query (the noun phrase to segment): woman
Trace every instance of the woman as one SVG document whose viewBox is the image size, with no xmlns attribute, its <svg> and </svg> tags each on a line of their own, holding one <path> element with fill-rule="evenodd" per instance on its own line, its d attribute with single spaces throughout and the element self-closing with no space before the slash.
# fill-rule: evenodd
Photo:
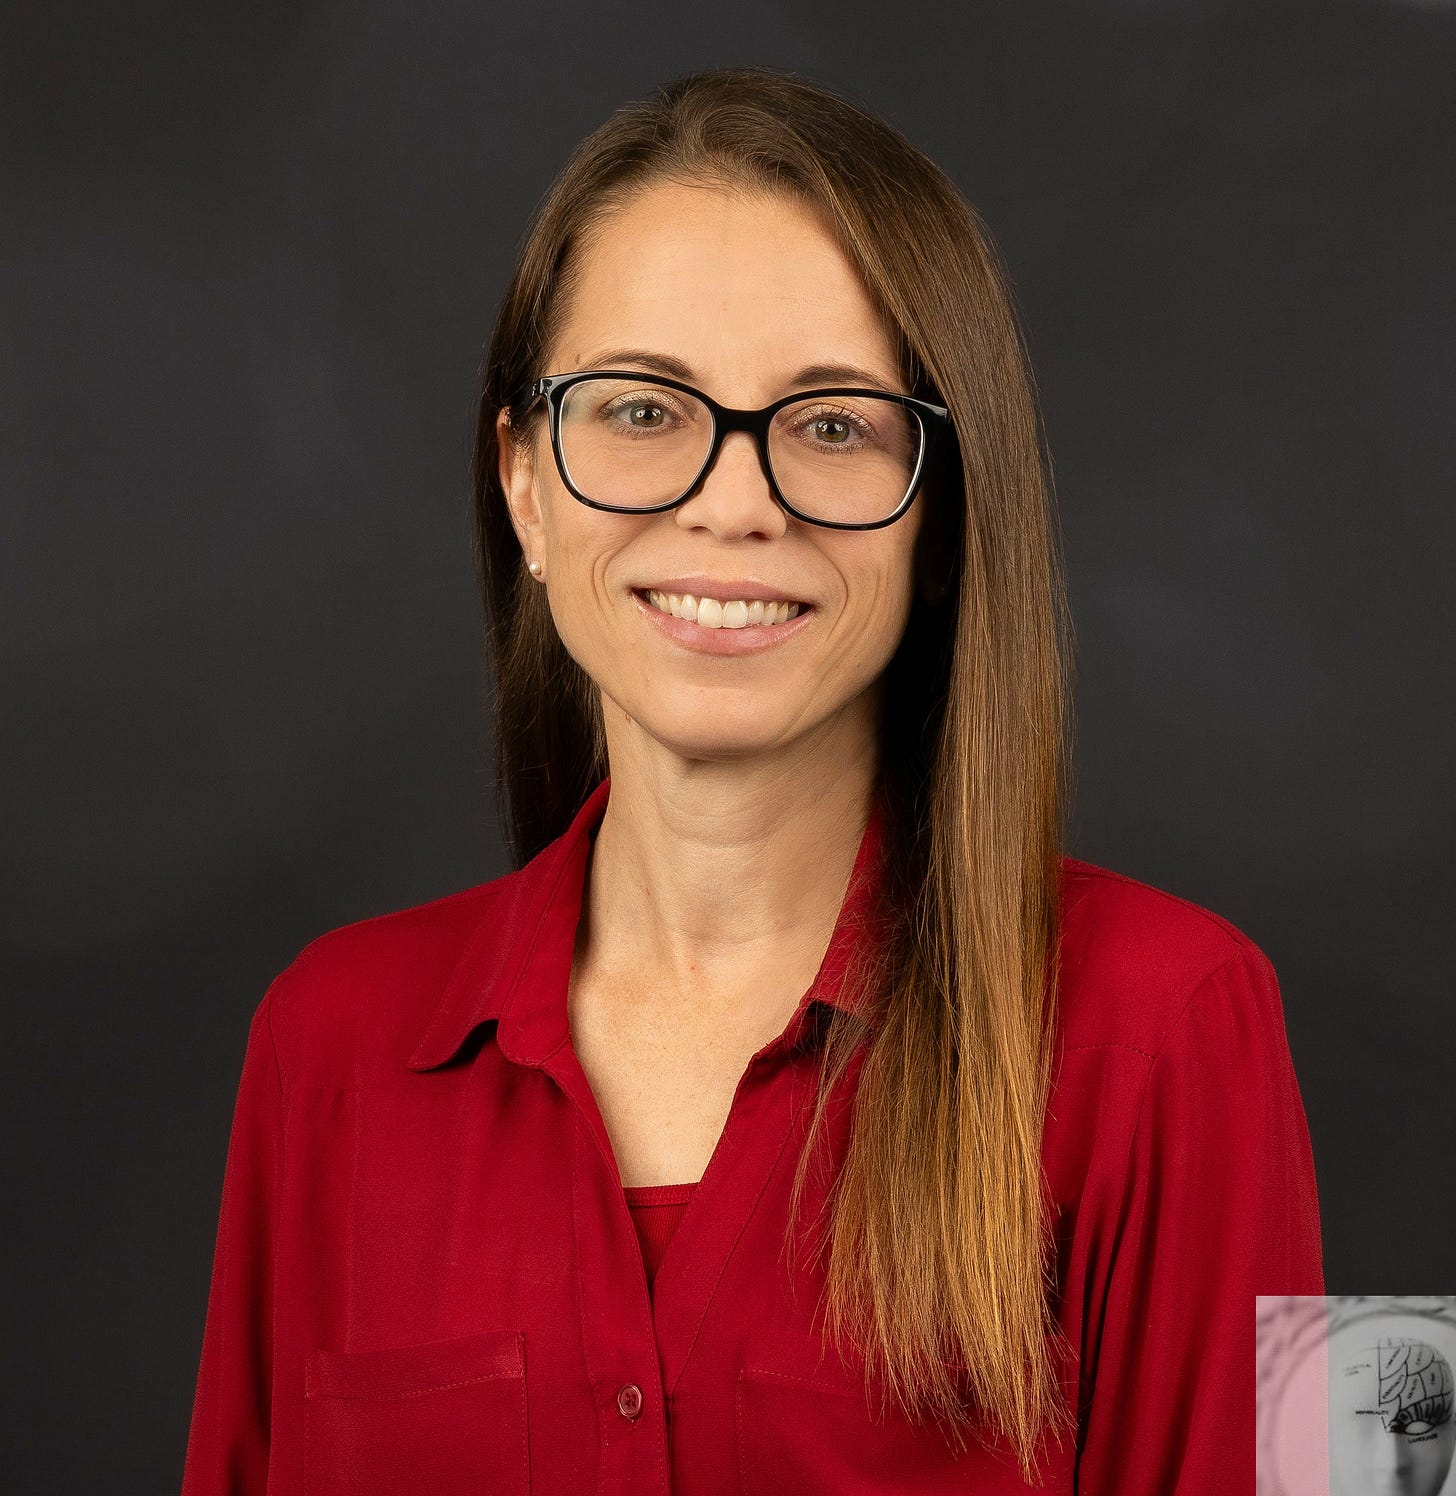
<svg viewBox="0 0 1456 1496">
<path fill-rule="evenodd" d="M 1068 631 L 1032 390 L 1006 286 L 978 220 L 943 174 L 883 122 L 789 73 L 744 68 L 692 75 L 612 118 L 579 147 L 539 210 L 500 311 L 482 379 L 475 484 L 505 812 L 518 870 L 481 888 L 324 935 L 279 976 L 254 1015 L 238 1098 L 183 1490 L 221 1492 L 1066 1492 L 1136 1495 L 1252 1490 L 1254 1293 L 1322 1293 L 1313 1163 L 1270 961 L 1244 933 L 1198 906 L 1063 854 Z"/>
</svg>

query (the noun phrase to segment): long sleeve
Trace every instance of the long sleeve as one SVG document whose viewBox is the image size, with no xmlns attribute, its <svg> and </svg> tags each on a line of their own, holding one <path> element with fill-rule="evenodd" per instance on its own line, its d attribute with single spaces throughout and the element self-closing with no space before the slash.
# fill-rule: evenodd
<svg viewBox="0 0 1456 1496">
<path fill-rule="evenodd" d="M 230 1135 L 200 1361 L 183 1477 L 182 1496 L 264 1496 L 268 1478 L 272 1365 L 275 1215 L 282 1152 L 283 1092 L 272 1032 L 270 988 L 251 1020 Z"/>
<path fill-rule="evenodd" d="M 1084 1496 L 1231 1496 L 1254 1491 L 1255 1294 L 1323 1294 L 1321 1241 L 1312 1150 L 1287 1043 L 1277 979 L 1266 956 L 1251 944 L 1225 961 L 1196 987 L 1150 1065 L 1115 1218 L 1106 1222 L 1111 1249 L 1089 1404 L 1084 1413 L 1077 1490 Z"/>
</svg>

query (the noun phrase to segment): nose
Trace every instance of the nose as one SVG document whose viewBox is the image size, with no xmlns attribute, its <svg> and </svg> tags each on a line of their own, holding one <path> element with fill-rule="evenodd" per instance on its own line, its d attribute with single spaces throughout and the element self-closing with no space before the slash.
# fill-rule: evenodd
<svg viewBox="0 0 1456 1496">
<path fill-rule="evenodd" d="M 784 531 L 788 516 L 773 495 L 763 455 L 753 435 L 745 431 L 726 432 L 717 451 L 692 493 L 674 511 L 679 523 L 689 527 L 702 525 L 729 539 L 753 532 L 776 536 Z"/>
<path fill-rule="evenodd" d="M 1408 1462 L 1400 1447 L 1397 1437 L 1391 1436 L 1377 1441 L 1371 1458 L 1371 1474 L 1385 1483 L 1402 1477 L 1407 1468 Z"/>
</svg>

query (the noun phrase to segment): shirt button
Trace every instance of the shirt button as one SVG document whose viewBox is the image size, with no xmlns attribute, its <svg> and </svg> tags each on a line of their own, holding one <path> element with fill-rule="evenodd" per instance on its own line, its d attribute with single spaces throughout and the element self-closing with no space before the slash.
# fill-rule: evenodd
<svg viewBox="0 0 1456 1496">
<path fill-rule="evenodd" d="M 640 1414 L 643 1403 L 643 1395 L 639 1385 L 628 1383 L 620 1389 L 617 1396 L 617 1406 L 622 1416 L 629 1419 L 636 1419 Z"/>
</svg>

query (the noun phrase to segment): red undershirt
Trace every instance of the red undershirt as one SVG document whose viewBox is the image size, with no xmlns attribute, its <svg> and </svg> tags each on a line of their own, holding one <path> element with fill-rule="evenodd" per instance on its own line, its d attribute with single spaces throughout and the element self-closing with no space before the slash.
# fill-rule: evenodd
<svg viewBox="0 0 1456 1496">
<path fill-rule="evenodd" d="M 695 1186 L 694 1182 L 651 1186 L 624 1187 L 624 1192 L 640 1242 L 649 1285 L 653 1282 L 659 1265 Z"/>
</svg>

